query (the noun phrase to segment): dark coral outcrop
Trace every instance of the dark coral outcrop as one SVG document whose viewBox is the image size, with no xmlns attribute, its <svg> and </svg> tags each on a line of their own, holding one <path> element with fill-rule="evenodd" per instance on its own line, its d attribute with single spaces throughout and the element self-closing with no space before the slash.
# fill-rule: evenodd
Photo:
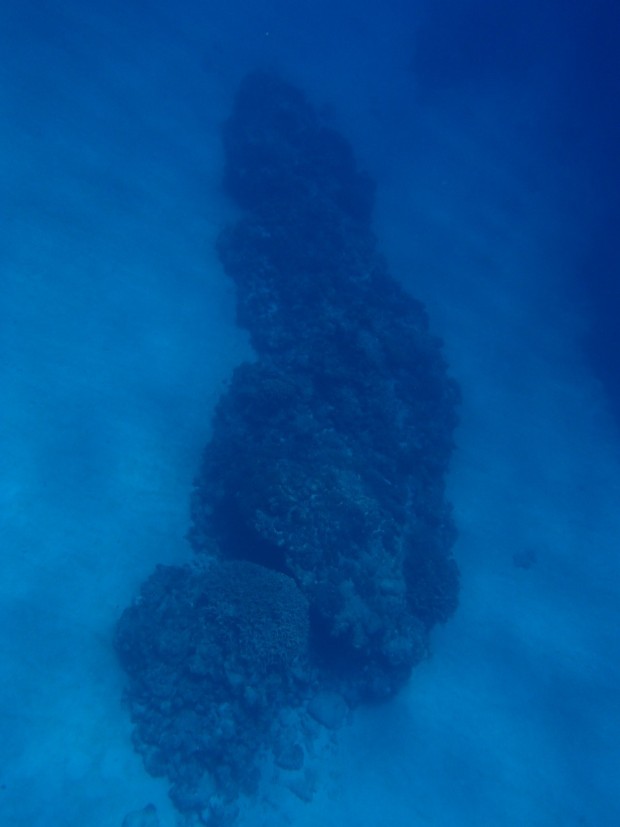
<svg viewBox="0 0 620 827">
<path fill-rule="evenodd" d="M 338 728 L 355 702 L 389 697 L 406 681 L 413 666 L 428 652 L 430 630 L 453 613 L 458 599 L 458 570 L 451 554 L 455 532 L 444 489 L 455 424 L 458 388 L 448 375 L 439 340 L 431 334 L 425 309 L 391 276 L 370 229 L 375 186 L 357 167 L 350 145 L 320 118 L 301 92 L 274 76 L 258 73 L 244 80 L 225 130 L 225 189 L 241 211 L 237 222 L 223 231 L 217 246 L 224 269 L 236 285 L 238 322 L 249 331 L 256 359 L 238 367 L 219 402 L 193 494 L 190 539 L 197 554 L 191 567 L 158 567 L 119 622 L 115 645 L 129 677 L 127 699 L 135 726 L 134 741 L 151 773 L 169 777 L 176 806 L 200 824 L 230 824 L 238 795 L 255 791 L 262 757 L 270 752 L 278 772 L 301 773 L 285 783 L 301 800 L 309 800 L 315 787 L 314 771 L 304 763 L 315 727 Z"/>
</svg>

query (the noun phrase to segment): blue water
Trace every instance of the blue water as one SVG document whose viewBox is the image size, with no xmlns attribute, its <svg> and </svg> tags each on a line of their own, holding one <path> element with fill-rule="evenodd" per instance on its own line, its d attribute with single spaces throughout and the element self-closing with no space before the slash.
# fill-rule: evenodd
<svg viewBox="0 0 620 827">
<path fill-rule="evenodd" d="M 377 185 L 374 229 L 393 275 L 425 306 L 463 398 L 448 486 L 460 538 L 453 550 L 461 571 L 460 606 L 452 619 L 433 633 L 432 654 L 391 702 L 357 707 L 343 728 L 316 736 L 310 801 L 293 794 L 282 771 L 266 779 L 259 796 L 244 803 L 238 821 L 241 827 L 348 823 L 366 827 L 418 825 L 603 826 L 620 824 L 619 715 L 620 349 L 616 327 L 620 302 L 618 246 L 619 19 L 613 3 L 417 2 L 197 3 L 23 2 L 0 9 L 0 171 L 2 195 L 0 327 L 2 478 L 0 824 L 115 827 L 152 801 L 160 827 L 177 823 L 164 779 L 149 776 L 131 745 L 131 722 L 121 700 L 125 677 L 112 650 L 114 624 L 156 565 L 188 562 L 189 494 L 209 432 L 212 413 L 236 365 L 253 356 L 246 332 L 235 323 L 235 292 L 217 257 L 215 239 L 236 210 L 222 189 L 221 124 L 229 114 L 238 84 L 249 70 L 268 68 L 300 87 L 348 142 Z"/>
</svg>

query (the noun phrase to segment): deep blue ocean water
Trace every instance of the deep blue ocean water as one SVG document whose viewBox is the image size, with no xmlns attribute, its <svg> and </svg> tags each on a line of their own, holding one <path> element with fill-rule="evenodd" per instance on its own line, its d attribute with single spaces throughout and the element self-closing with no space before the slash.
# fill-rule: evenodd
<svg viewBox="0 0 620 827">
<path fill-rule="evenodd" d="M 0 237 L 0 357 L 2 477 L 0 824 L 117 827 L 152 801 L 161 827 L 177 824 L 164 779 L 149 776 L 131 745 L 131 724 L 120 699 L 125 679 L 112 649 L 114 623 L 155 565 L 187 562 L 188 497 L 215 406 L 235 366 L 252 355 L 246 332 L 235 324 L 235 293 L 216 255 L 215 239 L 235 211 L 221 187 L 223 156 L 220 131 L 242 77 L 256 68 L 273 70 L 301 88 L 349 143 L 378 187 L 373 229 L 393 275 L 425 306 L 463 396 L 448 486 L 460 537 L 453 551 L 461 570 L 461 603 L 453 618 L 433 634 L 433 652 L 391 702 L 356 708 L 346 726 L 316 746 L 313 800 L 303 801 L 277 778 L 242 806 L 239 825 L 471 826 L 604 827 L 620 824 L 620 657 L 620 509 L 620 257 L 618 252 L 620 100 L 619 13 L 612 2 L 503 4 L 487 0 L 352 2 L 56 2 L 26 0 L 0 8 L 0 177 L 4 208 Z"/>
</svg>

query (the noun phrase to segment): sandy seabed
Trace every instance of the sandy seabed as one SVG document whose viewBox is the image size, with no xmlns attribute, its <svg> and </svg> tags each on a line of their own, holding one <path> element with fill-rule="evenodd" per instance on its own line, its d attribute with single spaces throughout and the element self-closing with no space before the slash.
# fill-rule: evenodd
<svg viewBox="0 0 620 827">
<path fill-rule="evenodd" d="M 0 131 L 0 176 L 8 201 L 2 233 L 1 361 L 2 521 L 0 705 L 3 715 L 0 821 L 12 827 L 120 827 L 124 814 L 154 802 L 163 827 L 176 823 L 164 782 L 147 776 L 131 746 L 129 720 L 120 702 L 123 680 L 110 645 L 114 622 L 154 565 L 187 559 L 188 494 L 215 403 L 233 367 L 250 353 L 245 337 L 234 325 L 234 296 L 217 263 L 212 243 L 230 208 L 219 193 L 219 124 L 229 108 L 235 83 L 264 45 L 243 50 L 232 36 L 231 21 L 221 9 L 218 30 L 178 18 L 132 15 L 117 7 L 39 6 L 34 21 L 27 5 L 4 21 L 3 127 Z M 308 805 L 277 783 L 241 814 L 240 825 L 392 827 L 499 824 L 509 827 L 603 827 L 620 823 L 620 795 L 615 781 L 620 731 L 618 708 L 618 557 L 620 473 L 618 440 L 600 388 L 587 372 L 577 345 L 581 321 L 560 289 L 578 220 L 522 137 L 517 99 L 510 111 L 493 95 L 435 101 L 416 113 L 415 146 L 385 158 L 391 123 L 371 106 L 351 104 L 359 85 L 344 73 L 331 90 L 331 102 L 341 100 L 350 138 L 380 177 L 377 230 L 395 273 L 426 303 L 464 397 L 450 490 L 461 535 L 456 551 L 462 571 L 462 602 L 456 617 L 435 635 L 434 657 L 417 669 L 407 690 L 389 705 L 359 710 L 322 757 L 314 800 Z M 305 72 L 314 96 L 329 73 L 325 67 Z M 291 62 L 290 46 L 282 46 L 281 63 Z M 532 567 L 514 566 L 524 552 Z"/>
</svg>

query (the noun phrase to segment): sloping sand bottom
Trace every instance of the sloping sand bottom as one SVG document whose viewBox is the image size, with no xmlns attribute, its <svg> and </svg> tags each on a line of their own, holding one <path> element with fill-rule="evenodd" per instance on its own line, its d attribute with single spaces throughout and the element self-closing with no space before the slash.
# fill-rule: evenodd
<svg viewBox="0 0 620 827">
<path fill-rule="evenodd" d="M 3 242 L 1 387 L 3 553 L 0 581 L 2 708 L 0 821 L 13 827 L 120 827 L 124 813 L 154 802 L 163 827 L 175 824 L 163 781 L 149 778 L 131 747 L 129 723 L 120 703 L 123 679 L 110 646 L 115 618 L 156 563 L 186 559 L 187 497 L 214 404 L 232 367 L 249 353 L 243 334 L 234 327 L 234 297 L 219 271 L 212 244 L 227 206 L 219 201 L 217 124 L 228 107 L 229 84 L 203 74 L 196 88 L 180 94 L 199 53 L 149 20 L 141 50 L 117 37 L 107 66 L 90 58 L 108 37 L 104 15 L 82 20 L 87 36 L 49 39 L 43 27 L 33 35 L 32 61 L 23 60 L 24 21 L 13 21 L 12 79 L 1 101 L 11 115 L 0 136 L 1 176 L 11 201 Z M 311 804 L 302 802 L 280 784 L 242 814 L 240 825 L 420 825 L 595 826 L 620 824 L 620 796 L 615 782 L 618 754 L 618 557 L 620 473 L 617 440 L 600 390 L 588 374 L 577 349 L 580 320 L 562 294 L 562 275 L 570 264 L 572 234 L 581 232 L 573 213 L 536 184 L 546 176 L 542 159 L 525 162 L 515 118 L 497 118 L 498 103 L 493 97 L 464 106 L 448 100 L 419 112 L 418 141 L 407 166 L 400 155 L 386 171 L 377 229 L 395 270 L 427 304 L 465 398 L 450 489 L 461 534 L 457 550 L 463 585 L 460 612 L 435 638 L 434 657 L 417 670 L 407 691 L 390 704 L 359 711 L 317 759 L 317 791 Z M 167 49 L 163 63 L 153 60 L 154 44 Z"/>
</svg>

